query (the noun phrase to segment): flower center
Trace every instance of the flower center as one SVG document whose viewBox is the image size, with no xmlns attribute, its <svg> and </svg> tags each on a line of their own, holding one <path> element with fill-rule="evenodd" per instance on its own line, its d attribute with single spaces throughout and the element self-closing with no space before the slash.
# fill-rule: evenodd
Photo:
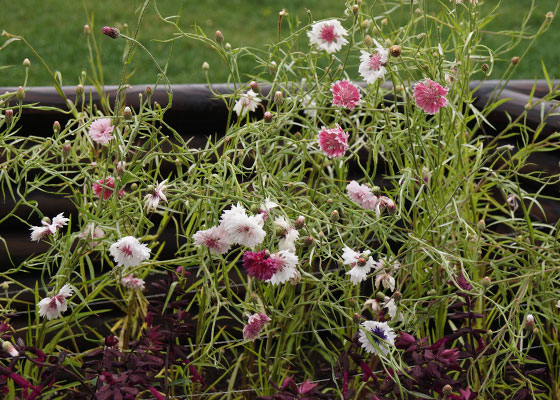
<svg viewBox="0 0 560 400">
<path fill-rule="evenodd" d="M 378 345 L 379 343 L 380 345 L 381 341 L 386 341 L 387 339 L 387 337 L 384 330 L 380 327 L 376 327 L 372 332 L 372 333 L 373 338 Z"/>
<path fill-rule="evenodd" d="M 129 257 L 132 257 L 133 253 L 129 245 L 124 245 L 126 246 L 121 246 L 119 249 L 123 254 Z"/>
<path fill-rule="evenodd" d="M 375 54 L 370 56 L 369 65 L 370 69 L 376 71 L 378 71 L 382 65 L 381 59 L 381 55 L 377 54 Z"/>
<path fill-rule="evenodd" d="M 335 40 L 337 36 L 334 32 L 334 26 L 330 25 L 325 25 L 321 30 L 320 35 L 322 40 L 331 43 Z"/>
</svg>

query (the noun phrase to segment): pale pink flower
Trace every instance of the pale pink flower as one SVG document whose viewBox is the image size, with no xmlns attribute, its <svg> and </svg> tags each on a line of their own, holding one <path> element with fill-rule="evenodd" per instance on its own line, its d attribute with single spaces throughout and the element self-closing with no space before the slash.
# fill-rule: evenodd
<svg viewBox="0 0 560 400">
<path fill-rule="evenodd" d="M 414 95 L 417 105 L 429 114 L 434 114 L 438 112 L 440 108 L 447 106 L 447 99 L 444 97 L 448 94 L 449 89 L 429 79 L 424 80 L 415 84 L 414 89 Z"/>
<path fill-rule="evenodd" d="M 51 319 L 60 317 L 67 309 L 67 305 L 66 298 L 70 297 L 73 293 L 73 290 L 69 284 L 65 284 L 54 297 L 47 297 L 41 300 L 38 304 L 39 310 L 39 314 L 41 317 L 45 317 L 49 320 Z"/>
<path fill-rule="evenodd" d="M 236 114 L 241 117 L 245 116 L 249 111 L 254 112 L 257 108 L 261 100 L 255 92 L 251 89 L 244 94 L 241 94 L 240 97 L 235 104 L 233 109 Z"/>
<path fill-rule="evenodd" d="M 90 246 L 93 247 L 97 246 L 98 242 L 97 239 L 101 239 L 105 237 L 104 231 L 98 226 L 93 223 L 89 223 L 86 227 L 84 231 L 81 232 L 78 236 L 80 239 L 88 241 Z"/>
<path fill-rule="evenodd" d="M 308 31 L 307 34 L 310 40 L 310 44 L 314 45 L 330 54 L 339 51 L 343 46 L 349 42 L 344 37 L 348 34 L 341 24 L 338 20 L 333 19 L 319 22 L 313 24 L 311 31 Z"/>
<path fill-rule="evenodd" d="M 114 126 L 112 126 L 110 118 L 103 118 L 95 121 L 91 124 L 89 131 L 89 135 L 94 142 L 104 145 L 106 146 L 113 137 L 111 134 L 114 130 Z"/>
<path fill-rule="evenodd" d="M 347 143 L 349 135 L 343 131 L 341 127 L 337 124 L 334 128 L 328 129 L 324 126 L 319 133 L 318 138 L 320 147 L 324 153 L 328 156 L 333 158 L 342 157 L 348 148 L 348 144 Z"/>
<path fill-rule="evenodd" d="M 69 219 L 64 217 L 62 212 L 58 214 L 58 215 L 54 217 L 50 223 L 44 220 L 42 222 L 43 227 L 34 226 L 30 228 L 31 232 L 31 241 L 39 241 L 43 238 L 49 235 L 55 235 L 59 229 L 66 225 Z"/>
<path fill-rule="evenodd" d="M 121 279 L 121 284 L 127 288 L 140 290 L 144 290 L 145 288 L 145 281 L 139 278 L 135 278 L 132 274 L 129 274 Z"/>
<path fill-rule="evenodd" d="M 93 184 L 92 188 L 95 195 L 100 198 L 102 197 L 104 201 L 110 198 L 114 190 L 114 178 L 110 176 L 108 178 L 102 179 Z M 122 189 L 116 194 L 119 199 L 124 193 L 124 189 Z"/>
<path fill-rule="evenodd" d="M 232 243 L 228 234 L 226 230 L 223 225 L 219 225 L 210 228 L 206 230 L 200 230 L 196 232 L 193 236 L 194 243 L 199 246 L 204 246 L 208 248 L 212 254 L 223 254 L 229 251 Z"/>
<path fill-rule="evenodd" d="M 333 99 L 332 103 L 334 106 L 346 108 L 350 110 L 354 109 L 360 102 L 360 94 L 359 89 L 347 80 L 342 80 L 334 83 L 331 88 L 331 92 L 333 93 Z"/>
<path fill-rule="evenodd" d="M 151 250 L 146 245 L 141 243 L 135 238 L 131 236 L 126 236 L 111 245 L 109 250 L 111 254 L 118 266 L 131 267 L 137 266 L 142 262 L 149 259 Z"/>
<path fill-rule="evenodd" d="M 166 194 L 167 188 L 166 184 L 167 178 L 157 185 L 153 192 L 148 194 L 144 197 L 145 205 L 148 212 L 153 208 L 155 210 L 159 204 L 160 201 L 167 202 Z"/>
<path fill-rule="evenodd" d="M 299 260 L 297 256 L 292 251 L 282 250 L 277 253 L 272 254 L 270 257 L 276 260 L 277 264 L 279 268 L 270 279 L 266 281 L 274 285 L 286 282 L 297 276 L 297 265 Z"/>
<path fill-rule="evenodd" d="M 377 197 L 373 194 L 370 188 L 364 184 L 359 184 L 353 180 L 348 184 L 346 188 L 350 199 L 365 209 L 372 210 L 376 209 L 379 202 Z"/>
<path fill-rule="evenodd" d="M 243 338 L 246 340 L 254 340 L 258 336 L 262 329 L 265 324 L 272 320 L 265 314 L 263 313 L 255 313 L 249 317 L 247 325 L 243 328 Z"/>
<path fill-rule="evenodd" d="M 369 353 L 378 353 L 378 351 L 385 356 L 389 351 L 388 346 L 394 346 L 396 335 L 392 328 L 385 322 L 371 321 L 364 321 L 361 325 L 363 329 L 360 330 L 359 335 L 359 340 L 365 350 Z"/>
<path fill-rule="evenodd" d="M 264 224 L 262 213 L 254 216 L 248 216 L 244 208 L 238 204 L 237 206 L 232 206 L 230 210 L 225 210 L 221 217 L 221 223 L 226 231 L 230 239 L 232 244 L 236 243 L 248 247 L 253 247 L 258 245 L 263 242 L 266 233 L 262 228 Z"/>
<path fill-rule="evenodd" d="M 361 50 L 359 72 L 360 74 L 368 84 L 373 84 L 379 79 L 383 79 L 386 72 L 385 64 L 387 63 L 388 59 L 389 50 L 381 46 L 378 42 L 374 40 L 377 48 L 376 53 L 371 53 Z"/>
</svg>

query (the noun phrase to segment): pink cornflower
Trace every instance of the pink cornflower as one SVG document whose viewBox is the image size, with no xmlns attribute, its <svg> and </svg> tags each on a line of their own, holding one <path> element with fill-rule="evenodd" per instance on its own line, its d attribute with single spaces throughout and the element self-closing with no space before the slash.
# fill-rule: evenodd
<svg viewBox="0 0 560 400">
<path fill-rule="evenodd" d="M 145 281 L 139 278 L 136 278 L 131 274 L 124 277 L 121 280 L 121 284 L 127 288 L 133 289 L 144 290 L 145 288 Z"/>
<path fill-rule="evenodd" d="M 274 274 L 280 269 L 281 265 L 275 257 L 271 257 L 269 252 L 266 249 L 258 252 L 245 251 L 243 255 L 243 265 L 249 276 L 264 281 L 271 279 Z"/>
<path fill-rule="evenodd" d="M 447 87 L 443 87 L 439 84 L 429 79 L 425 79 L 424 81 L 416 83 L 414 87 L 414 96 L 417 105 L 429 114 L 434 114 L 438 112 L 440 108 L 447 106 L 447 100 L 445 97 L 449 90 Z"/>
<path fill-rule="evenodd" d="M 199 246 L 204 246 L 208 248 L 212 254 L 223 254 L 229 251 L 232 243 L 228 234 L 226 230 L 223 225 L 218 225 L 220 226 L 215 226 L 206 230 L 199 230 L 193 235 L 194 243 Z"/>
<path fill-rule="evenodd" d="M 360 102 L 360 94 L 359 89 L 350 82 L 346 80 L 342 80 L 334 83 L 331 88 L 331 92 L 333 93 L 333 99 L 332 103 L 334 106 L 346 108 L 350 110 L 354 109 Z"/>
<path fill-rule="evenodd" d="M 272 320 L 265 314 L 263 313 L 255 313 L 249 317 L 247 325 L 243 328 L 243 338 L 246 340 L 254 340 L 258 336 L 262 329 L 265 324 Z"/>
<path fill-rule="evenodd" d="M 328 156 L 333 158 L 342 157 L 348 148 L 348 144 L 347 143 L 349 135 L 343 131 L 341 127 L 337 124 L 334 128 L 328 129 L 324 126 L 319 133 L 318 138 L 320 147 L 323 151 Z"/>
<path fill-rule="evenodd" d="M 359 205 L 363 208 L 370 210 L 375 210 L 379 202 L 377 197 L 373 194 L 370 188 L 364 184 L 359 184 L 355 181 L 351 181 L 347 186 L 348 195 L 350 199 Z"/>
<path fill-rule="evenodd" d="M 349 42 L 343 37 L 348 34 L 341 24 L 338 20 L 333 19 L 333 20 L 322 21 L 313 24 L 311 31 L 308 31 L 307 34 L 310 40 L 310 44 L 316 46 L 320 49 L 324 50 L 329 54 L 340 50 L 343 46 Z"/>
<path fill-rule="evenodd" d="M 41 317 L 45 317 L 49 320 L 51 319 L 60 317 L 67 309 L 67 305 L 66 298 L 70 297 L 73 293 L 73 290 L 69 284 L 65 284 L 54 297 L 47 297 L 41 300 L 38 304 L 39 310 L 39 314 Z"/>
<path fill-rule="evenodd" d="M 106 146 L 113 137 L 111 134 L 114 130 L 114 126 L 112 126 L 110 118 L 103 118 L 95 121 L 91 124 L 89 131 L 89 135 L 94 142 L 104 145 Z"/>
<path fill-rule="evenodd" d="M 106 200 L 110 198 L 113 192 L 114 186 L 114 178 L 110 176 L 108 178 L 102 179 L 93 184 L 92 188 L 94 193 L 98 197 L 103 197 L 103 200 Z M 120 198 L 124 193 L 124 189 L 122 189 L 118 192 L 117 197 Z"/>
</svg>

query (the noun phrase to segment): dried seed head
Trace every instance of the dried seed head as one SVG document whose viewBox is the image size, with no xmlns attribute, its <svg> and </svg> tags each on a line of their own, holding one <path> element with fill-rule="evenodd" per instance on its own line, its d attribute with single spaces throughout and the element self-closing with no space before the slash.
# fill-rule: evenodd
<svg viewBox="0 0 560 400">
<path fill-rule="evenodd" d="M 398 57 L 401 55 L 402 51 L 402 50 L 401 46 L 397 45 L 392 45 L 390 48 L 390 53 L 392 57 Z"/>
<path fill-rule="evenodd" d="M 102 28 L 102 33 L 114 39 L 118 38 L 120 36 L 120 32 L 118 28 L 106 26 Z"/>
<path fill-rule="evenodd" d="M 219 30 L 218 29 L 215 33 L 215 38 L 216 42 L 221 43 L 224 41 L 224 37 L 221 31 Z"/>
<path fill-rule="evenodd" d="M 517 65 L 519 63 L 520 59 L 518 56 L 516 56 L 511 59 L 511 63 L 514 65 Z"/>
</svg>

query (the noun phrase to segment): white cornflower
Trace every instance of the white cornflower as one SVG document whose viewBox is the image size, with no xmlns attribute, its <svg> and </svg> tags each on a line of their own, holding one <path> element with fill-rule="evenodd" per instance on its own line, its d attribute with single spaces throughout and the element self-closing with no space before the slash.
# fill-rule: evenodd
<svg viewBox="0 0 560 400">
<path fill-rule="evenodd" d="M 315 45 L 320 49 L 324 50 L 330 54 L 339 51 L 343 46 L 349 42 L 343 37 L 348 34 L 339 21 L 335 19 L 331 20 L 323 21 L 312 24 L 312 30 L 307 32 L 311 45 Z"/>
<path fill-rule="evenodd" d="M 248 247 L 253 247 L 259 245 L 264 240 L 266 233 L 262 228 L 264 223 L 263 216 L 259 214 L 255 216 L 248 216 L 244 208 L 239 205 L 233 206 L 230 210 L 224 211 L 221 218 L 221 223 L 226 231 L 232 243 L 236 243 Z"/>
<path fill-rule="evenodd" d="M 370 53 L 362 50 L 360 58 L 359 72 L 360 74 L 368 84 L 373 84 L 379 79 L 383 79 L 386 72 L 385 64 L 387 63 L 388 59 L 389 50 L 382 47 L 375 39 L 374 41 L 377 48 L 375 53 Z"/>
<path fill-rule="evenodd" d="M 366 258 L 371 252 L 367 250 L 361 253 L 353 250 L 347 247 L 343 248 L 343 263 L 352 266 L 352 269 L 345 273 L 350 276 L 351 283 L 355 285 L 365 280 L 367 276 L 371 270 L 375 266 L 375 262 L 371 256 L 366 259 Z"/>
<path fill-rule="evenodd" d="M 69 219 L 64 217 L 62 212 L 58 214 L 58 215 L 54 217 L 50 223 L 44 220 L 42 222 L 42 226 L 33 226 L 29 229 L 33 232 L 31 232 L 31 241 L 40 241 L 44 237 L 48 235 L 55 235 L 59 229 L 66 225 Z"/>
<path fill-rule="evenodd" d="M 166 193 L 167 187 L 166 185 L 167 179 L 157 185 L 153 192 L 148 194 L 144 197 L 145 205 L 148 212 L 153 208 L 155 211 L 160 201 L 167 202 Z"/>
<path fill-rule="evenodd" d="M 219 225 L 210 228 L 206 230 L 199 230 L 193 235 L 194 243 L 199 246 L 204 246 L 208 248 L 212 254 L 223 254 L 229 251 L 232 243 L 228 234 L 223 225 Z"/>
<path fill-rule="evenodd" d="M 370 353 L 379 354 L 378 351 L 385 355 L 389 352 L 388 346 L 394 346 L 396 335 L 391 327 L 386 322 L 370 321 L 364 321 L 361 325 L 363 329 L 359 333 L 359 340 L 365 350 Z M 373 343 L 377 345 L 376 347 Z"/>
<path fill-rule="evenodd" d="M 299 232 L 291 225 L 289 221 L 282 216 L 280 216 L 275 219 L 274 224 L 278 233 L 279 231 L 282 237 L 279 242 L 279 250 L 286 250 L 295 253 L 296 249 L 295 244 L 299 237 Z"/>
<path fill-rule="evenodd" d="M 391 259 L 381 258 L 375 265 L 376 274 L 375 287 L 378 288 L 382 286 L 386 289 L 395 290 L 395 280 L 392 274 L 401 266 L 398 262 Z"/>
<path fill-rule="evenodd" d="M 41 300 L 38 304 L 39 310 L 39 314 L 41 317 L 45 317 L 49 320 L 51 319 L 60 317 L 67 309 L 67 305 L 66 298 L 70 297 L 73 293 L 73 290 L 69 284 L 65 284 L 59 291 L 57 295 L 53 297 L 47 297 Z"/>
<path fill-rule="evenodd" d="M 384 301 L 383 302 L 383 308 L 386 308 L 388 313 L 389 317 L 393 320 L 397 314 L 398 309 L 394 299 L 392 298 L 386 297 Z"/>
<path fill-rule="evenodd" d="M 144 290 L 145 286 L 145 281 L 140 278 L 136 278 L 131 274 L 121 279 L 121 284 L 127 288 L 133 289 Z"/>
<path fill-rule="evenodd" d="M 68 224 L 69 218 L 64 218 L 63 213 L 59 213 L 58 215 L 53 218 L 50 227 L 52 233 L 55 234 L 58 229 L 63 227 L 64 226 Z"/>
<path fill-rule="evenodd" d="M 111 245 L 109 250 L 118 266 L 131 267 L 137 266 L 142 262 L 149 259 L 151 250 L 146 245 L 141 243 L 135 238 L 131 236 L 126 236 Z"/>
<path fill-rule="evenodd" d="M 296 254 L 286 250 L 282 250 L 270 256 L 275 259 L 280 267 L 274 274 L 267 282 L 272 283 L 273 285 L 286 282 L 296 277 L 298 272 L 297 270 L 298 258 Z"/>
<path fill-rule="evenodd" d="M 250 111 L 253 112 L 256 110 L 261 100 L 255 92 L 251 89 L 244 94 L 241 94 L 240 97 L 235 104 L 233 110 L 238 116 L 243 117 Z"/>
</svg>

